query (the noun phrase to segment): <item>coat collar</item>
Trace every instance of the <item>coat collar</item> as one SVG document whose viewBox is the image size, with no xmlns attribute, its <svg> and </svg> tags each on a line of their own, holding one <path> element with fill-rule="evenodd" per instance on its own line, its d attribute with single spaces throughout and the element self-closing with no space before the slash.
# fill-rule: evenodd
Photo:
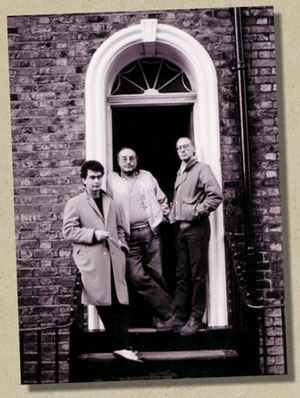
<svg viewBox="0 0 300 398">
<path fill-rule="evenodd" d="M 187 177 L 187 171 L 191 170 L 196 163 L 198 163 L 197 157 L 195 156 L 193 156 L 187 163 L 183 172 L 181 174 L 181 166 L 177 173 L 177 177 L 175 183 L 175 189 L 184 182 Z"/>
<path fill-rule="evenodd" d="M 90 194 L 86 191 L 85 192 L 85 196 L 88 202 L 88 203 L 95 211 L 105 224 L 106 224 L 106 222 L 109 210 L 110 205 L 110 201 L 108 196 L 105 191 L 101 189 L 100 194 L 101 192 L 102 198 L 102 205 L 103 207 L 104 219 L 95 201 Z"/>
<path fill-rule="evenodd" d="M 187 163 L 185 169 L 185 171 L 189 171 L 196 163 L 198 163 L 197 157 L 195 156 L 193 156 Z"/>
</svg>

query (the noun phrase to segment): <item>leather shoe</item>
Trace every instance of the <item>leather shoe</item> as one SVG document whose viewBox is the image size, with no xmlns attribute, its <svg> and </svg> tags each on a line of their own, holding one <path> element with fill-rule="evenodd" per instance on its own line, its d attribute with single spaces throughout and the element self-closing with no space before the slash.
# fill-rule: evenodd
<svg viewBox="0 0 300 398">
<path fill-rule="evenodd" d="M 191 316 L 187 323 L 180 329 L 180 335 L 183 336 L 187 336 L 195 334 L 197 331 L 201 330 L 206 329 L 206 325 L 201 322 L 196 320 L 195 318 Z"/>
<path fill-rule="evenodd" d="M 186 323 L 177 317 L 175 316 L 177 315 L 174 315 L 172 316 L 173 320 L 173 324 L 174 328 L 178 328 L 176 329 L 183 327 L 185 324 Z"/>
<path fill-rule="evenodd" d="M 156 324 L 156 327 L 157 331 L 169 331 L 174 330 L 173 319 L 173 315 L 166 320 L 158 320 Z"/>
</svg>

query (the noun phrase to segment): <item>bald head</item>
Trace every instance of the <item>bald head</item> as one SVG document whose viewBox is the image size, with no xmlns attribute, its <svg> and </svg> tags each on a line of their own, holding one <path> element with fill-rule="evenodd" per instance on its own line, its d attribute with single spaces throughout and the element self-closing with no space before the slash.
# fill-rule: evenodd
<svg viewBox="0 0 300 398">
<path fill-rule="evenodd" d="M 186 163 L 190 160 L 195 153 L 195 148 L 190 138 L 186 137 L 182 137 L 178 139 L 176 144 L 176 148 L 179 158 Z"/>
<path fill-rule="evenodd" d="M 132 149 L 128 147 L 125 147 L 120 150 L 118 154 L 118 163 L 120 168 L 123 173 L 129 176 L 133 174 L 136 170 L 137 166 L 137 157 L 136 152 Z"/>
</svg>

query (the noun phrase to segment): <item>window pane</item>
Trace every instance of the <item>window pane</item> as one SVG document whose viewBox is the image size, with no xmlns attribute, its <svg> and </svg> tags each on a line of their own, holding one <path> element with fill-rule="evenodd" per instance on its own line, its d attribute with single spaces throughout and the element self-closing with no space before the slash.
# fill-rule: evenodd
<svg viewBox="0 0 300 398">
<path fill-rule="evenodd" d="M 157 93 L 190 92 L 191 90 L 191 86 L 186 76 L 178 66 L 164 59 L 158 58 L 145 58 L 132 62 L 120 71 L 114 83 L 112 91 L 112 95 L 131 94 L 147 94 L 147 90 L 158 90 Z"/>
</svg>

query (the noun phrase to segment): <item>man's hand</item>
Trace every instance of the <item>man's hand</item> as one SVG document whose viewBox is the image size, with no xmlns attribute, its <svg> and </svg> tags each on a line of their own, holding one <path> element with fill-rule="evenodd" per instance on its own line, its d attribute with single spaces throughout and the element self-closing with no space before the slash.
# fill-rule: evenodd
<svg viewBox="0 0 300 398">
<path fill-rule="evenodd" d="M 110 233 L 104 230 L 95 230 L 95 238 L 97 242 L 100 242 L 109 238 L 110 237 Z"/>
</svg>

